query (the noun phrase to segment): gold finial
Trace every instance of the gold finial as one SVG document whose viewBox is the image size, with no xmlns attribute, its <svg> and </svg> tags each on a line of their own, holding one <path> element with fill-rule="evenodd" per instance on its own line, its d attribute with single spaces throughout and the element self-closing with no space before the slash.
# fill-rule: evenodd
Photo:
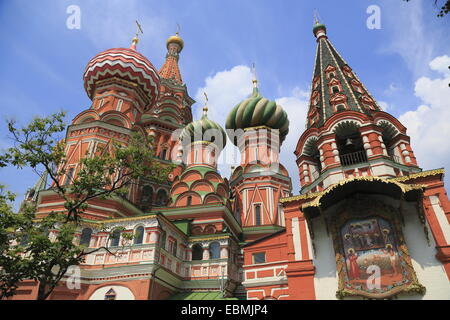
<svg viewBox="0 0 450 320">
<path fill-rule="evenodd" d="M 253 87 L 256 88 L 257 86 L 257 82 L 258 82 L 256 74 L 256 70 L 255 63 L 253 63 L 252 66 L 252 73 L 253 77 L 252 81 L 253 83 Z"/>
<path fill-rule="evenodd" d="M 315 25 L 320 24 L 319 19 L 319 15 L 317 9 L 314 9 L 313 15 L 314 17 L 314 23 L 317 24 Z"/>
<path fill-rule="evenodd" d="M 180 26 L 177 22 L 177 28 L 176 35 L 180 36 L 179 35 L 180 31 Z"/>
<path fill-rule="evenodd" d="M 208 97 L 206 93 L 207 92 L 203 92 L 205 97 L 205 104 L 203 108 L 203 115 L 206 116 L 207 116 L 208 108 L 207 103 L 208 105 Z"/>
<path fill-rule="evenodd" d="M 137 20 L 135 20 L 137 27 L 136 33 L 132 40 L 132 43 L 131 48 L 134 49 L 136 48 L 136 44 L 137 44 L 139 40 L 138 35 L 139 37 L 139 33 L 142 33 L 143 35 L 143 31 L 141 26 Z"/>
</svg>

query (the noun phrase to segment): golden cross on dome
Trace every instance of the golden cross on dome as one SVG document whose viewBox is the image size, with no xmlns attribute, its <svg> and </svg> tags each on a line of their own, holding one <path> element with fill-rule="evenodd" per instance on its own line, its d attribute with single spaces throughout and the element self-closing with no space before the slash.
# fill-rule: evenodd
<svg viewBox="0 0 450 320">
<path fill-rule="evenodd" d="M 137 26 L 136 37 L 138 37 L 139 32 L 143 34 L 143 31 L 141 26 L 137 20 L 135 21 Z"/>
<path fill-rule="evenodd" d="M 179 35 L 180 30 L 180 26 L 177 22 L 177 29 L 176 34 Z"/>
<path fill-rule="evenodd" d="M 136 44 L 138 43 L 139 39 L 138 37 L 139 33 L 142 33 L 143 35 L 143 31 L 141 26 L 137 20 L 135 20 L 137 27 L 136 33 L 132 40 L 131 49 L 136 50 Z"/>
<path fill-rule="evenodd" d="M 319 24 L 319 20 L 318 15 L 319 17 L 317 9 L 314 9 L 313 16 L 314 16 L 314 20 L 315 24 Z"/>
<path fill-rule="evenodd" d="M 256 67 L 254 62 L 252 65 L 252 72 L 253 80 L 252 78 L 253 86 L 256 87 L 257 87 L 257 81 L 258 83 L 256 72 Z"/>
<path fill-rule="evenodd" d="M 205 104 L 203 108 L 203 113 L 205 117 L 207 115 L 208 107 L 207 108 L 208 101 L 208 97 L 206 93 L 207 92 L 203 92 L 205 97 Z"/>
</svg>

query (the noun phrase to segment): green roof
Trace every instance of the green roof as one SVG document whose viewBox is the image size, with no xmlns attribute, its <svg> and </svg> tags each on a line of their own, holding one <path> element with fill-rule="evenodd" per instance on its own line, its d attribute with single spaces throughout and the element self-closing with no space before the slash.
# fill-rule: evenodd
<svg viewBox="0 0 450 320">
<path fill-rule="evenodd" d="M 196 292 L 182 293 L 178 293 L 170 297 L 168 300 L 238 300 L 238 298 L 233 297 L 229 298 L 225 298 L 223 297 L 221 292 L 219 291 L 213 291 L 209 292 Z"/>
</svg>

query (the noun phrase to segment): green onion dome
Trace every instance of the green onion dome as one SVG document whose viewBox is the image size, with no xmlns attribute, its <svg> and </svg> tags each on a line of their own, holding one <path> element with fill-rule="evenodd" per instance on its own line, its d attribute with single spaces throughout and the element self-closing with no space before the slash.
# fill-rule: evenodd
<svg viewBox="0 0 450 320">
<path fill-rule="evenodd" d="M 258 89 L 255 85 L 251 96 L 238 104 L 232 109 L 227 118 L 226 123 L 226 129 L 231 129 L 233 130 L 264 126 L 274 129 L 279 129 L 280 142 L 283 142 L 289 130 L 289 122 L 287 114 L 275 101 L 271 101 L 261 96 Z"/>
<path fill-rule="evenodd" d="M 188 124 L 183 130 L 180 136 L 181 141 L 185 144 L 187 144 L 198 141 L 203 141 L 213 143 L 218 147 L 222 149 L 226 146 L 226 134 L 224 129 L 218 124 L 207 117 L 207 109 L 205 106 L 204 113 L 200 120 L 195 121 Z"/>
<path fill-rule="evenodd" d="M 313 33 L 317 38 L 317 33 L 319 30 L 323 30 L 324 34 L 326 34 L 326 26 L 323 24 L 316 22 L 316 23 L 313 28 Z"/>
</svg>

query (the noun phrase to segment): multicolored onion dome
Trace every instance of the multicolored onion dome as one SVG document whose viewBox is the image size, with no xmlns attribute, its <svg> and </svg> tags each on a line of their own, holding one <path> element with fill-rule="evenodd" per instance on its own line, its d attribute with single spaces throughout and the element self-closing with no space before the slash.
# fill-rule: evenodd
<svg viewBox="0 0 450 320">
<path fill-rule="evenodd" d="M 169 48 L 169 44 L 172 43 L 177 43 L 180 47 L 180 51 L 182 50 L 184 46 L 184 42 L 182 38 L 180 37 L 178 32 L 176 32 L 176 35 L 171 36 L 167 39 L 166 44 L 167 49 Z"/>
<path fill-rule="evenodd" d="M 136 50 L 124 48 L 113 48 L 100 53 L 95 56 L 89 61 L 84 74 L 84 86 L 88 95 L 92 100 L 95 89 L 95 82 L 112 77 L 116 77 L 136 83 L 139 85 L 149 98 L 151 105 L 156 99 L 159 92 L 159 76 L 157 71 L 150 61 Z"/>
<path fill-rule="evenodd" d="M 228 115 L 226 122 L 226 129 L 243 129 L 253 127 L 265 126 L 274 129 L 279 129 L 280 140 L 283 142 L 289 130 L 289 121 L 286 112 L 275 101 L 271 101 L 261 96 L 257 87 L 255 86 L 251 96 L 235 106 Z"/>
<path fill-rule="evenodd" d="M 178 207 L 211 204 L 222 204 L 227 206 L 231 209 L 229 197 L 230 192 L 228 180 L 223 178 L 215 169 L 207 166 L 198 165 L 187 168 L 179 175 L 174 180 L 171 189 L 169 207 Z M 191 202 L 187 202 L 187 197 L 191 197 Z"/>
<path fill-rule="evenodd" d="M 183 144 L 189 143 L 197 141 L 204 141 L 214 143 L 220 148 L 224 148 L 226 144 L 226 134 L 224 129 L 220 125 L 213 121 L 207 118 L 206 109 L 204 109 L 204 113 L 201 119 L 190 123 L 184 128 L 180 136 Z M 222 139 L 222 141 L 218 140 Z"/>
</svg>

